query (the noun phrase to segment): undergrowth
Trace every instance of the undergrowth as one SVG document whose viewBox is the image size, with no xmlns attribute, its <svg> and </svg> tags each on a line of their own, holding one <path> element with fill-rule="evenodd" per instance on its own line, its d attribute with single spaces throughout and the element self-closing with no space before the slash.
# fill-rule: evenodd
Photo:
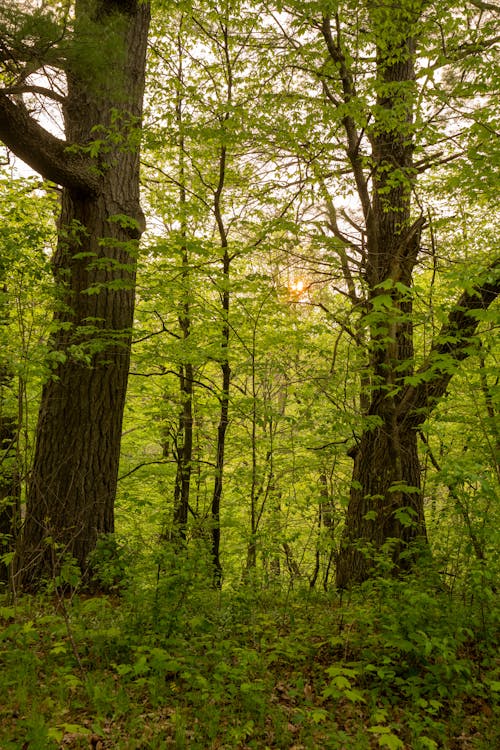
<svg viewBox="0 0 500 750">
<path fill-rule="evenodd" d="M 62 595 L 53 590 L 36 597 L 22 597 L 13 602 L 4 597 L 0 607 L 0 749 L 5 750 L 50 750 L 54 748 L 136 749 L 153 748 L 231 749 L 240 748 L 359 750 L 378 748 L 424 750 L 489 750 L 500 745 L 500 726 L 497 718 L 500 675 L 497 648 L 500 617 L 493 582 L 479 566 L 452 593 L 426 575 L 397 580 L 378 579 L 346 595 L 318 593 L 305 587 L 285 590 L 247 585 L 215 591 L 188 559 L 178 555 L 128 574 L 114 594 L 93 596 L 75 591 Z"/>
</svg>

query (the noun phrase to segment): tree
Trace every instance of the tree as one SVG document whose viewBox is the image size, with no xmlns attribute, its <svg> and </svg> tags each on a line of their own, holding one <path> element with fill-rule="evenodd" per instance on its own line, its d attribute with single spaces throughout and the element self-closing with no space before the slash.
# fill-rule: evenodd
<svg viewBox="0 0 500 750">
<path fill-rule="evenodd" d="M 84 571 L 99 534 L 112 533 L 123 408 L 127 383 L 133 310 L 137 243 L 145 223 L 139 203 L 139 162 L 138 145 L 144 84 L 146 46 L 150 12 L 149 3 L 132 0 L 80 0 L 53 11 L 15 12 L 14 4 L 4 2 L 5 20 L 2 26 L 3 71 L 0 98 L 0 137 L 7 147 L 45 178 L 62 187 L 57 249 L 52 260 L 57 301 L 49 345 L 54 367 L 43 389 L 37 430 L 35 455 L 27 494 L 26 518 L 16 564 L 16 583 L 26 588 L 38 585 L 43 576 L 54 574 L 54 561 L 64 554 L 72 555 Z M 39 96 L 46 107 L 60 106 L 64 122 L 65 140 L 43 128 L 32 97 Z M 46 85 L 39 86 L 35 74 L 45 77 Z"/>
<path fill-rule="evenodd" d="M 428 353 L 416 352 L 413 327 L 414 281 L 424 250 L 423 234 L 427 219 L 423 193 L 417 189 L 419 174 L 458 159 L 466 161 L 467 149 L 485 121 L 483 105 L 474 106 L 474 98 L 484 93 L 493 68 L 488 53 L 495 40 L 488 7 L 473 12 L 474 24 L 468 28 L 464 12 L 435 3 L 406 1 L 394 5 L 368 0 L 363 3 L 333 3 L 318 12 L 318 3 L 287 4 L 292 21 L 279 20 L 291 48 L 287 64 L 302 77 L 309 72 L 309 86 L 322 90 L 312 104 L 303 94 L 299 111 L 302 129 L 295 129 L 295 146 L 306 164 L 312 164 L 319 194 L 325 203 L 330 246 L 335 247 L 342 279 L 338 287 L 353 306 L 351 316 L 358 319 L 351 334 L 358 343 L 367 341 L 366 377 L 360 390 L 361 425 L 350 453 L 354 463 L 344 534 L 337 561 L 337 584 L 342 587 L 365 579 L 373 571 L 375 557 L 385 549 L 396 570 L 405 570 L 427 545 L 417 439 L 417 431 L 443 397 L 458 362 L 468 356 L 482 310 L 492 304 L 500 290 L 497 260 L 478 263 L 477 279 L 457 301 Z M 354 206 L 341 210 L 332 195 L 344 186 L 355 194 Z M 459 131 L 442 113 L 454 107 L 464 114 L 464 127 Z M 474 86 L 470 71 L 480 63 L 486 72 L 480 88 Z M 314 40 L 314 30 L 322 41 L 323 51 Z M 472 117 L 462 99 L 472 102 Z M 332 141 L 326 140 L 325 121 Z M 447 39 L 435 35 L 437 27 Z M 310 115 L 316 109 L 316 122 Z"/>
<path fill-rule="evenodd" d="M 46 370 L 45 347 L 40 343 L 47 333 L 46 315 L 51 286 L 48 253 L 53 244 L 55 231 L 53 219 L 54 197 L 41 190 L 41 182 L 37 179 L 13 179 L 6 169 L 0 179 L 1 203 L 0 246 L 0 559 L 0 582 L 8 583 L 10 579 L 10 564 L 21 523 L 21 493 L 31 452 L 32 417 L 30 403 L 39 391 L 41 378 Z"/>
<path fill-rule="evenodd" d="M 18 463 L 18 409 L 16 409 L 16 397 L 12 395 L 16 388 L 15 373 L 9 360 L 5 334 L 9 324 L 10 312 L 7 279 L 7 264 L 12 262 L 12 240 L 8 227 L 5 236 L 1 236 L 0 271 L 0 331 L 2 335 L 2 353 L 0 361 L 0 583 L 7 583 L 9 579 L 9 565 L 4 562 L 3 556 L 11 554 L 20 522 L 20 483 Z"/>
<path fill-rule="evenodd" d="M 171 350 L 165 355 L 170 361 L 174 350 L 181 391 L 179 418 L 172 435 L 177 472 L 174 501 L 174 525 L 186 526 L 189 506 L 198 520 L 206 520 L 216 581 L 221 577 L 220 544 L 220 519 L 227 458 L 226 439 L 231 409 L 232 353 L 240 336 L 233 305 L 244 282 L 240 272 L 246 261 L 241 259 L 264 241 L 267 230 L 260 221 L 264 203 L 271 204 L 269 189 L 264 201 L 258 192 L 263 189 L 258 170 L 263 165 L 255 153 L 254 113 L 263 84 L 255 73 L 254 35 L 258 38 L 258 20 L 238 2 L 221 3 L 179 5 L 177 16 L 179 33 L 171 40 L 172 18 L 155 43 L 152 58 L 153 124 L 149 144 L 154 154 L 154 165 L 147 165 L 154 180 L 150 195 L 151 204 L 164 223 L 165 238 L 151 247 L 152 254 L 164 252 L 164 281 L 175 285 L 182 301 L 178 307 L 179 333 L 174 332 Z M 210 508 L 198 508 L 196 501 L 189 503 L 191 469 L 202 463 L 211 467 Z M 215 401 L 217 414 L 210 409 L 209 423 L 215 435 L 202 434 L 200 403 L 207 395 Z M 172 311 L 161 317 L 172 320 Z M 169 333 L 177 325 L 169 323 Z M 202 452 L 195 449 L 202 442 Z"/>
</svg>

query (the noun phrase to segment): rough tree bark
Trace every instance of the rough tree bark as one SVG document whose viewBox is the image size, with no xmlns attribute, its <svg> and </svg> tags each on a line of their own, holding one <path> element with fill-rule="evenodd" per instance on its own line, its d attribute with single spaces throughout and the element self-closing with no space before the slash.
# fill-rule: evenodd
<svg viewBox="0 0 500 750">
<path fill-rule="evenodd" d="M 367 2 L 371 30 L 376 47 L 375 106 L 371 107 L 366 132 L 360 129 L 353 115 L 352 103 L 357 99 L 355 78 L 344 50 L 340 16 L 324 16 L 321 28 L 328 52 L 338 72 L 342 95 L 333 94 L 326 79 L 324 89 L 332 104 L 341 111 L 347 153 L 364 216 L 364 284 L 367 290 L 367 308 L 363 323 L 369 334 L 369 355 L 370 387 L 365 412 L 367 419 L 357 445 L 351 452 L 354 462 L 350 495 L 344 531 L 337 560 L 336 585 L 344 587 L 363 581 L 372 574 L 378 553 L 386 549 L 392 568 L 399 572 L 410 567 L 427 545 L 417 441 L 417 428 L 429 415 L 434 405 L 444 394 L 451 375 L 449 366 L 439 367 L 439 356 L 445 353 L 457 360 L 466 357 L 466 343 L 475 332 L 477 323 L 469 311 L 489 305 L 497 295 L 498 272 L 490 269 L 494 279 L 460 300 L 432 351 L 427 367 L 432 367 L 432 378 L 425 377 L 421 387 L 407 387 L 407 377 L 413 375 L 412 285 L 424 219 L 413 216 L 412 193 L 417 173 L 413 163 L 415 140 L 412 111 L 416 100 L 415 62 L 416 50 L 415 30 L 419 14 L 418 6 L 401 4 L 389 12 L 385 6 Z M 367 140 L 370 146 L 369 169 L 361 147 Z"/>
<path fill-rule="evenodd" d="M 75 0 L 74 36 L 77 42 L 93 45 L 88 28 L 103 29 L 114 35 L 119 65 L 106 84 L 93 84 L 91 71 L 70 63 L 66 68 L 67 92 L 63 106 L 66 140 L 57 139 L 35 122 L 22 101 L 0 94 L 0 137 L 8 147 L 44 176 L 62 186 L 57 250 L 52 260 L 57 298 L 50 349 L 55 366 L 43 389 L 36 438 L 35 456 L 29 483 L 25 523 L 16 561 L 15 584 L 26 588 L 36 587 L 43 578 L 57 573 L 57 562 L 65 553 L 74 557 L 83 571 L 99 535 L 114 531 L 114 510 L 122 420 L 129 365 L 131 331 L 133 322 L 136 251 L 144 221 L 139 202 L 139 159 L 137 136 L 141 116 L 145 73 L 145 57 L 150 12 L 149 3 L 129 0 L 97 1 Z M 110 61 L 100 57 L 98 48 L 91 51 L 101 74 Z"/>
<path fill-rule="evenodd" d="M 369 293 L 365 322 L 370 338 L 369 351 L 371 382 L 366 411 L 370 426 L 364 430 L 353 454 L 354 462 L 351 491 L 344 536 L 337 561 L 337 584 L 341 586 L 366 578 L 371 562 L 370 552 L 380 549 L 388 539 L 397 539 L 392 555 L 396 563 L 402 565 L 401 551 L 415 538 L 426 538 L 421 494 L 416 432 L 410 430 L 402 431 L 395 417 L 401 385 L 411 372 L 413 355 L 411 288 L 413 270 L 417 259 L 422 221 L 411 219 L 411 190 L 415 175 L 412 162 L 413 147 L 412 116 L 415 43 L 403 12 L 393 23 L 391 30 L 377 46 L 375 91 L 377 96 L 375 115 L 368 134 L 371 148 L 371 175 L 367 174 L 361 151 L 362 135 L 352 115 L 346 113 L 342 119 L 346 140 L 346 151 L 352 170 L 364 216 L 366 236 L 365 263 L 365 282 Z M 344 53 L 340 19 L 324 16 L 321 29 L 328 51 L 339 72 L 343 105 L 348 113 L 350 104 L 357 96 L 354 77 Z M 412 523 L 404 524 L 409 512 Z M 404 518 L 397 512 L 408 509 Z M 335 106 L 340 107 L 340 100 L 334 99 Z"/>
<path fill-rule="evenodd" d="M 400 572 L 410 567 L 419 556 L 419 546 L 411 547 L 411 543 L 419 542 L 426 546 L 425 523 L 420 485 L 420 466 L 416 442 L 419 427 L 430 417 L 434 408 L 445 395 L 453 373 L 450 363 L 463 361 L 469 355 L 480 317 L 476 312 L 487 309 L 500 296 L 500 261 L 496 260 L 483 274 L 484 280 L 479 279 L 472 290 L 464 293 L 455 304 L 434 343 L 426 360 L 416 373 L 418 384 L 401 386 L 395 399 L 391 399 L 387 419 L 378 426 L 364 431 L 359 444 L 354 451 L 353 479 L 344 532 L 337 564 L 337 585 L 342 588 L 365 580 L 373 572 L 373 552 L 380 551 L 389 540 L 392 544 L 392 556 L 396 571 Z M 375 411 L 376 404 L 372 398 L 371 414 L 384 415 L 387 407 Z"/>
<path fill-rule="evenodd" d="M 372 563 L 371 552 L 380 550 L 388 540 L 395 539 L 391 556 L 398 567 L 404 567 L 410 560 L 400 555 L 413 540 L 426 540 L 416 431 L 402 429 L 396 417 L 401 385 L 412 370 L 413 348 L 411 287 L 413 271 L 417 258 L 422 220 L 411 221 L 411 189 L 415 175 L 412 163 L 413 148 L 412 119 L 415 44 L 409 30 L 401 29 L 402 38 L 393 37 L 384 48 L 377 48 L 377 103 L 379 115 L 371 133 L 371 145 L 373 164 L 373 185 L 366 217 L 367 241 L 366 279 L 369 291 L 367 322 L 370 330 L 370 367 L 372 384 L 368 416 L 374 419 L 376 426 L 365 430 L 355 451 L 351 492 L 346 521 L 346 529 L 337 565 L 337 585 L 364 579 Z"/>
</svg>

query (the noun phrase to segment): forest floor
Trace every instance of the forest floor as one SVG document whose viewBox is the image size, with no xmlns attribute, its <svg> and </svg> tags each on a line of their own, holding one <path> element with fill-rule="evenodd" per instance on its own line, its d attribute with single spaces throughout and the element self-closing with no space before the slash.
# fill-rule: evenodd
<svg viewBox="0 0 500 750">
<path fill-rule="evenodd" d="M 48 594 L 0 599 L 0 750 L 49 750 L 53 748 L 134 749 L 163 748 L 211 750 L 255 749 L 318 750 L 412 749 L 491 750 L 500 746 L 500 662 L 498 654 L 499 610 L 493 588 L 478 579 L 475 591 L 460 596 L 418 579 L 377 580 L 348 595 L 318 592 L 299 586 L 285 590 L 247 585 L 215 591 L 180 570 L 161 577 L 149 586 L 137 577 L 117 595 Z"/>
</svg>

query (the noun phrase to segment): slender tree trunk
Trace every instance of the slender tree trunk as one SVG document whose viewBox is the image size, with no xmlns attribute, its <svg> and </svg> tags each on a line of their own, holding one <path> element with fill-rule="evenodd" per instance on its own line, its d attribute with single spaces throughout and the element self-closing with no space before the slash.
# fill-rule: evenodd
<svg viewBox="0 0 500 750">
<path fill-rule="evenodd" d="M 211 553 L 214 570 L 214 581 L 216 586 L 220 586 L 222 577 L 222 567 L 220 559 L 220 506 L 222 497 L 226 431 L 229 424 L 229 396 L 231 380 L 231 369 L 228 357 L 230 331 L 229 324 L 230 299 L 229 280 L 230 260 L 226 245 L 224 249 L 223 266 L 223 280 L 224 288 L 222 294 L 222 308 L 223 320 L 221 344 L 222 352 L 221 371 L 222 377 L 220 401 L 220 410 L 217 439 L 215 477 L 211 508 L 212 540 Z"/>
<path fill-rule="evenodd" d="M 222 265 L 221 284 L 222 288 L 220 293 L 222 318 L 220 368 L 221 372 L 220 410 L 217 437 L 216 461 L 214 485 L 211 507 L 211 554 L 214 573 L 214 585 L 220 587 L 222 580 L 222 567 L 220 559 L 220 509 L 223 487 L 226 435 L 229 422 L 229 400 L 231 380 L 231 368 L 229 360 L 230 328 L 230 276 L 231 258 L 229 251 L 228 232 L 224 222 L 222 206 L 222 197 L 226 181 L 226 173 L 228 156 L 227 145 L 223 140 L 219 154 L 219 173 L 217 186 L 214 195 L 214 214 L 222 252 Z M 228 111 L 218 117 L 222 136 L 225 137 L 227 123 L 231 116 L 229 111 L 233 103 L 233 74 L 229 43 L 228 26 L 221 22 L 223 41 L 222 49 L 225 66 L 225 73 L 227 81 L 226 100 Z"/>
<path fill-rule="evenodd" d="M 222 251 L 222 289 L 220 294 L 222 319 L 220 367 L 221 371 L 221 390 L 219 398 L 220 409 L 217 433 L 217 441 L 214 486 L 211 507 L 211 554 L 214 573 L 214 584 L 220 587 L 222 579 L 222 567 L 220 559 L 220 508 L 223 486 L 225 455 L 226 433 L 229 422 L 229 399 L 231 380 L 231 368 L 229 360 L 230 327 L 229 323 L 230 309 L 230 270 L 231 260 L 228 248 L 228 239 L 221 212 L 221 196 L 225 180 L 226 164 L 226 147 L 222 145 L 220 153 L 219 174 L 219 181 L 214 201 L 214 212 L 219 233 Z"/>
<path fill-rule="evenodd" d="M 319 476 L 319 492 L 318 517 L 318 534 L 316 551 L 315 556 L 315 566 L 310 581 L 310 588 L 315 587 L 321 568 L 322 557 L 325 549 L 326 553 L 326 559 L 323 569 L 323 578 L 322 582 L 323 588 L 326 591 L 328 587 L 328 582 L 332 561 L 335 555 L 334 543 L 335 523 L 335 510 L 334 501 L 329 488 L 329 478 L 326 471 L 322 470 Z M 327 546 L 322 538 L 325 533 L 331 542 Z M 332 466 L 332 473 L 336 467 Z"/>
<path fill-rule="evenodd" d="M 0 583 L 8 583 L 10 579 L 11 564 L 1 561 L 2 556 L 13 552 L 20 523 L 20 492 L 21 488 L 18 468 L 17 453 L 17 447 L 18 427 L 16 417 L 9 412 L 3 392 L 12 386 L 14 378 L 7 364 L 0 366 Z"/>
<path fill-rule="evenodd" d="M 258 482 L 257 449 L 257 399 L 256 376 L 256 340 L 258 316 L 254 323 L 252 333 L 251 359 L 252 415 L 251 440 L 252 471 L 251 476 L 250 503 L 250 536 L 247 547 L 246 567 L 245 576 L 252 570 L 256 570 L 257 560 L 257 535 L 258 531 L 259 517 L 257 505 L 259 496 L 262 490 L 263 484 Z"/>
<path fill-rule="evenodd" d="M 179 381 L 181 402 L 180 422 L 180 437 L 181 443 L 177 451 L 177 469 L 175 482 L 173 524 L 175 533 L 185 542 L 187 529 L 192 465 L 193 441 L 193 366 L 187 354 L 187 360 L 181 364 Z M 191 334 L 191 291 L 189 257 L 187 242 L 187 204 L 184 125 L 183 118 L 183 96 L 184 86 L 183 67 L 182 20 L 178 36 L 178 68 L 177 72 L 178 86 L 176 108 L 176 120 L 179 131 L 178 158 L 180 216 L 182 244 L 181 249 L 182 277 L 182 297 L 179 314 L 179 323 L 184 343 L 188 346 L 188 341 Z"/>
<path fill-rule="evenodd" d="M 193 416 L 192 412 L 193 390 L 192 386 L 193 380 L 193 367 L 189 362 L 181 366 L 180 379 L 181 410 L 179 424 L 179 431 L 180 443 L 177 448 L 177 465 L 174 494 L 174 506 L 173 519 L 174 535 L 185 541 L 187 529 L 189 506 L 193 442 Z"/>
<path fill-rule="evenodd" d="M 80 70 L 67 70 L 68 92 L 64 108 L 67 141 L 83 145 L 101 137 L 105 142 L 97 157 L 98 180 L 89 190 L 63 181 L 58 247 L 52 263 L 58 298 L 50 349 L 54 367 L 43 389 L 37 429 L 35 455 L 28 490 L 26 519 L 17 561 L 16 583 L 26 588 L 37 586 L 43 577 L 54 575 L 53 560 L 69 553 L 85 571 L 89 553 L 94 549 L 98 536 L 114 531 L 114 511 L 123 411 L 128 376 L 133 316 L 137 244 L 144 222 L 139 202 L 139 158 L 136 135 L 142 110 L 149 11 L 149 3 L 127 2 L 90 3 L 85 0 L 76 3 L 75 34 L 88 13 L 95 24 L 111 24 L 123 53 L 122 66 L 106 91 L 86 80 Z M 108 61 L 103 59 L 100 64 L 104 69 Z"/>
</svg>

